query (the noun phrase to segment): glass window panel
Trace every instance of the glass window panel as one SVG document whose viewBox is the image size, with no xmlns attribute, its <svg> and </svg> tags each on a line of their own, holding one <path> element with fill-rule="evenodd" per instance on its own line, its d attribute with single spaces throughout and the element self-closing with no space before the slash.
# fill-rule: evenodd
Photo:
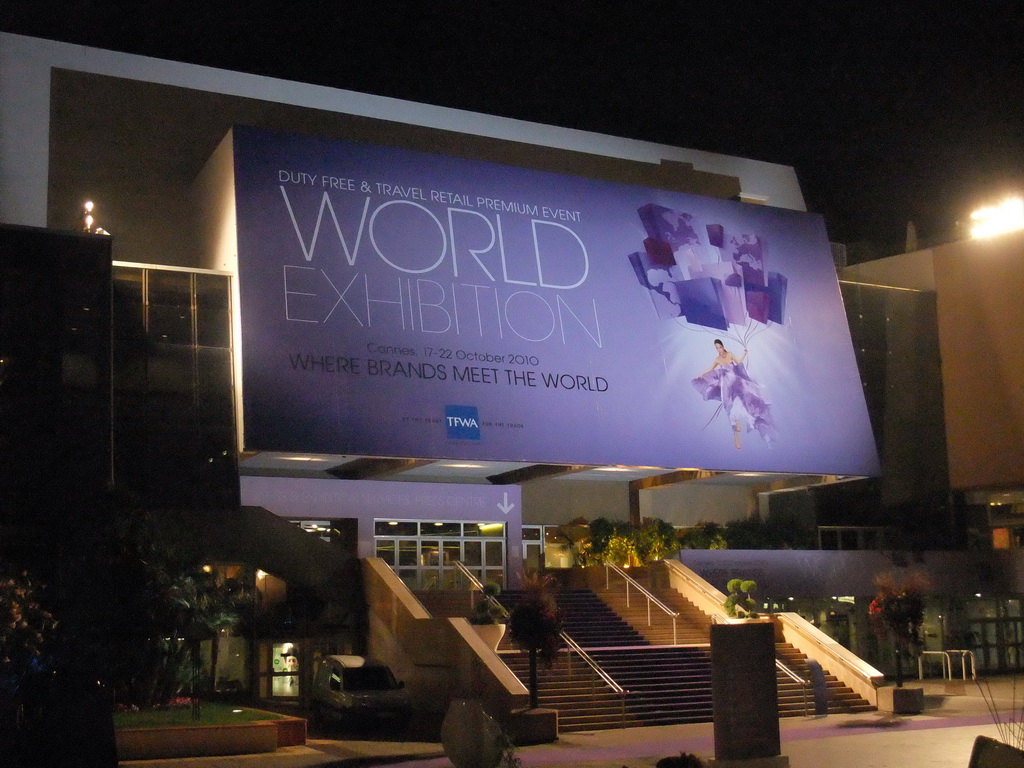
<svg viewBox="0 0 1024 768">
<path fill-rule="evenodd" d="M 419 589 L 429 590 L 438 589 L 440 584 L 440 570 L 436 568 L 431 568 L 427 569 L 421 569 L 418 571 L 419 585 Z"/>
<path fill-rule="evenodd" d="M 147 378 L 148 376 L 146 360 L 144 356 L 138 355 L 118 355 L 113 368 L 113 384 L 115 391 L 126 392 L 124 391 L 145 392 L 148 386 Z"/>
<path fill-rule="evenodd" d="M 271 695 L 275 697 L 298 697 L 299 693 L 299 679 L 297 675 L 289 675 L 285 676 L 274 676 L 272 679 L 272 688 Z"/>
<path fill-rule="evenodd" d="M 442 541 L 443 555 L 443 565 L 450 566 L 460 559 L 461 551 L 461 543 L 458 541 Z"/>
<path fill-rule="evenodd" d="M 996 622 L 986 622 L 982 624 L 983 642 L 988 645 L 995 645 L 997 642 L 996 627 Z"/>
<path fill-rule="evenodd" d="M 858 549 L 858 538 L 856 530 L 846 529 L 840 531 L 840 541 L 839 548 L 842 550 L 854 550 Z"/>
<path fill-rule="evenodd" d="M 464 550 L 463 557 L 463 562 L 470 567 L 482 565 L 482 542 L 478 541 L 465 541 L 463 545 Z"/>
<path fill-rule="evenodd" d="M 541 526 L 522 526 L 522 539 L 525 541 L 540 541 L 541 537 Z"/>
<path fill-rule="evenodd" d="M 1014 643 L 1019 643 L 1021 639 L 1021 623 L 1018 621 L 1007 621 L 1004 625 L 1005 642 L 1013 644 Z"/>
<path fill-rule="evenodd" d="M 421 587 L 419 579 L 419 571 L 415 569 L 399 569 L 398 576 L 407 587 L 413 590 L 420 589 Z"/>
<path fill-rule="evenodd" d="M 148 269 L 147 273 L 148 285 L 148 301 L 150 305 L 158 304 L 162 305 L 191 307 L 192 277 L 191 272 L 160 269 Z"/>
<path fill-rule="evenodd" d="M 234 405 L 231 351 L 226 349 L 199 348 L 196 357 L 197 401 L 199 412 L 204 420 L 214 421 L 220 424 L 234 424 Z"/>
<path fill-rule="evenodd" d="M 376 557 L 383 559 L 389 566 L 393 567 L 396 565 L 395 556 L 396 549 L 395 542 L 391 540 L 379 539 L 376 543 Z"/>
<path fill-rule="evenodd" d="M 193 349 L 185 347 L 161 346 L 150 356 L 147 369 L 148 379 L 148 387 L 150 392 L 164 392 L 193 395 Z"/>
<path fill-rule="evenodd" d="M 193 344 L 192 323 L 192 277 L 190 273 L 158 270 L 147 270 L 148 333 L 150 340 L 176 344 Z"/>
<path fill-rule="evenodd" d="M 446 568 L 441 570 L 441 575 L 440 588 L 447 590 L 459 589 L 463 587 L 462 576 L 461 572 L 452 568 Z"/>
<path fill-rule="evenodd" d="M 118 267 L 113 269 L 112 308 L 112 323 L 114 337 L 120 339 L 145 339 L 143 284 L 144 270 Z"/>
<path fill-rule="evenodd" d="M 494 583 L 500 586 L 504 585 L 504 569 L 486 569 L 484 573 L 484 583 Z"/>
<path fill-rule="evenodd" d="M 202 346 L 228 348 L 230 344 L 230 282 L 227 276 L 217 275 L 195 274 L 196 290 L 196 311 L 197 343 Z"/>
<path fill-rule="evenodd" d="M 423 540 L 420 544 L 420 565 L 426 567 L 439 567 L 440 549 L 440 542 L 436 540 Z"/>
<path fill-rule="evenodd" d="M 423 535 L 438 536 L 461 536 L 462 532 L 462 523 L 425 522 L 421 524 L 421 531 Z"/>
<path fill-rule="evenodd" d="M 418 562 L 418 553 L 417 542 L 414 540 L 400 540 L 398 543 L 398 566 L 415 566 Z"/>
<path fill-rule="evenodd" d="M 416 522 L 376 520 L 375 523 L 375 536 L 416 536 L 418 532 L 418 525 Z"/>
<path fill-rule="evenodd" d="M 504 523 L 490 522 L 488 523 L 481 523 L 477 524 L 480 536 L 491 537 L 504 537 Z"/>
<path fill-rule="evenodd" d="M 99 371 L 97 366 L 97 362 L 90 354 L 65 352 L 61 359 L 61 380 L 63 385 L 68 387 L 89 390 L 94 389 L 98 382 Z"/>
<path fill-rule="evenodd" d="M 149 313 L 149 338 L 154 342 L 171 344 L 192 345 L 192 322 L 189 308 L 162 306 L 164 305 L 150 306 Z"/>
<path fill-rule="evenodd" d="M 485 565 L 490 566 L 497 566 L 504 567 L 504 542 L 488 541 L 485 544 Z"/>
<path fill-rule="evenodd" d="M 528 571 L 536 571 L 540 569 L 543 563 L 542 558 L 543 550 L 539 543 L 529 543 L 524 545 L 523 564 L 524 570 Z"/>
</svg>

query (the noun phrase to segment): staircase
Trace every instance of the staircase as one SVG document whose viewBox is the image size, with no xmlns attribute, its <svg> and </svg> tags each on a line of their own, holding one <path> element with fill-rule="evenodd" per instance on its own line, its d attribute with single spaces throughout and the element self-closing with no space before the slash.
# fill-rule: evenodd
<svg viewBox="0 0 1024 768">
<path fill-rule="evenodd" d="M 679 644 L 709 645 L 711 618 L 674 590 L 647 587 L 656 598 L 677 613 L 674 631 L 671 618 L 655 605 L 649 608 L 647 598 L 631 587 L 628 600 L 624 582 L 613 578 L 609 587 L 599 583 L 597 594 L 652 645 L 673 644 L 673 631 Z M 782 670 L 777 670 L 777 682 L 780 716 L 802 716 L 805 712 L 814 710 L 813 691 L 794 680 Z M 830 714 L 870 711 L 875 708 L 826 671 L 825 678 Z M 807 657 L 790 644 L 778 642 L 776 646 L 776 658 L 797 675 L 805 680 L 810 680 Z M 647 581 L 647 569 L 633 569 L 630 575 L 639 580 Z"/>
<path fill-rule="evenodd" d="M 559 711 L 559 730 L 564 732 L 711 721 L 712 717 L 710 653 L 710 618 L 673 590 L 651 590 L 657 598 L 678 613 L 674 634 L 671 620 L 662 610 L 652 607 L 649 624 L 647 599 L 632 588 L 627 606 L 623 581 L 606 589 L 565 588 L 555 595 L 563 614 L 563 629 L 628 693 L 623 696 L 612 691 L 580 657 L 563 650 L 550 668 L 538 665 L 539 705 Z M 814 711 L 813 692 L 778 670 L 779 716 L 798 716 Z M 435 616 L 466 616 L 469 612 L 469 600 L 466 591 L 417 593 L 423 605 Z M 826 672 L 830 713 L 860 712 L 874 708 Z M 528 655 L 512 649 L 507 633 L 498 650 L 502 660 L 528 686 Z M 789 644 L 776 643 L 776 656 L 796 674 L 809 681 L 807 658 Z M 502 593 L 501 602 L 511 611 L 520 595 L 513 590 Z"/>
<path fill-rule="evenodd" d="M 825 680 L 827 688 L 828 710 L 830 714 L 837 714 L 872 711 L 876 709 L 861 697 L 826 671 Z M 780 672 L 778 676 L 778 695 L 780 716 L 802 716 L 804 712 L 804 694 L 803 687 Z M 811 675 L 808 666 L 808 658 L 790 644 L 778 642 L 776 646 L 776 657 L 798 675 L 806 680 L 810 680 Z M 812 690 L 807 690 L 810 712 L 814 710 Z"/>
<path fill-rule="evenodd" d="M 673 590 L 656 591 L 655 595 L 660 601 L 679 614 L 673 627 L 672 618 L 655 605 L 648 606 L 647 598 L 634 589 L 630 590 L 628 598 L 622 581 L 609 588 L 596 590 L 596 594 L 651 645 L 705 645 L 709 643 L 711 618 Z"/>
</svg>

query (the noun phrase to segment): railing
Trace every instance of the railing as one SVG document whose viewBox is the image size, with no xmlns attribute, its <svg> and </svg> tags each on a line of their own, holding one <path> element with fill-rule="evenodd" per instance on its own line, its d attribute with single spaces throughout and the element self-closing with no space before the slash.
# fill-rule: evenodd
<svg viewBox="0 0 1024 768">
<path fill-rule="evenodd" d="M 960 660 L 962 680 L 967 680 L 967 661 L 970 660 L 971 676 L 972 681 L 977 679 L 976 668 L 976 659 L 973 651 L 958 649 L 950 649 L 943 651 L 922 651 L 918 657 L 919 680 L 924 678 L 923 662 L 926 655 L 936 655 L 940 657 L 943 679 L 953 680 L 953 655 L 959 655 Z"/>
<path fill-rule="evenodd" d="M 470 585 L 470 609 L 474 608 L 474 595 L 476 591 L 480 591 L 483 598 L 498 610 L 499 615 L 503 618 L 509 618 L 508 610 L 494 597 L 485 593 L 483 584 L 469 568 L 460 561 L 454 561 L 454 565 L 467 580 Z"/>
<path fill-rule="evenodd" d="M 642 594 L 647 600 L 647 625 L 651 626 L 651 606 L 653 605 L 659 608 L 671 618 L 673 631 L 673 645 L 678 645 L 677 620 L 680 614 L 666 605 L 618 566 L 607 561 L 604 565 L 606 577 L 606 589 L 610 589 L 610 572 L 613 570 L 624 579 L 626 587 L 626 605 L 630 608 L 630 590 L 631 586 Z"/>
<path fill-rule="evenodd" d="M 721 610 L 727 597 L 685 566 L 678 562 L 664 559 L 662 563 L 669 575 L 669 584 L 685 598 L 695 605 L 703 612 L 710 617 L 713 623 L 727 623 L 728 619 Z M 674 578 L 680 581 L 687 589 L 680 589 L 671 583 Z"/>
<path fill-rule="evenodd" d="M 560 636 L 567 648 L 567 661 L 571 680 L 571 659 L 570 652 L 574 652 L 588 664 L 597 677 L 601 679 L 613 692 L 620 694 L 628 694 L 629 691 L 616 682 L 593 658 L 566 633 L 562 632 Z"/>
<path fill-rule="evenodd" d="M 575 652 L 591 669 L 599 679 L 621 698 L 621 717 L 625 720 L 625 697 L 630 692 L 619 684 L 567 633 L 563 631 L 559 634 L 566 646 L 566 655 L 568 672 L 571 680 L 572 672 L 571 654 Z M 470 585 L 470 599 L 472 607 L 473 593 L 477 591 L 483 592 L 483 585 L 473 572 L 460 561 L 454 561 L 454 565 L 466 578 Z M 484 598 L 490 601 L 499 608 L 502 616 L 507 619 L 510 614 L 504 605 L 490 595 L 483 595 Z"/>
<path fill-rule="evenodd" d="M 784 641 L 788 642 L 810 658 L 818 661 L 842 682 L 873 706 L 877 706 L 877 689 L 884 681 L 883 674 L 871 666 L 795 613 L 775 613 L 773 620 Z M 720 612 L 727 597 L 680 562 L 667 559 L 664 563 L 667 570 L 670 585 L 716 621 L 726 621 Z"/>
<path fill-rule="evenodd" d="M 803 701 L 803 713 L 806 718 L 807 715 L 807 706 L 808 702 L 807 693 L 810 682 L 799 675 L 778 658 L 776 658 L 775 663 L 777 669 L 781 671 L 791 680 L 801 685 Z"/>
</svg>

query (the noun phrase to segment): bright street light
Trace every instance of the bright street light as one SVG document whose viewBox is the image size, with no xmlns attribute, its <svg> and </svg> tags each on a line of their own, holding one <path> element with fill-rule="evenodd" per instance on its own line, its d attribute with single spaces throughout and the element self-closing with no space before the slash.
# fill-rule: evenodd
<svg viewBox="0 0 1024 768">
<path fill-rule="evenodd" d="M 1020 198 L 1010 198 L 997 205 L 982 208 L 971 213 L 972 223 L 970 233 L 972 238 L 988 237 L 1006 232 L 1024 228 L 1024 201 Z"/>
</svg>

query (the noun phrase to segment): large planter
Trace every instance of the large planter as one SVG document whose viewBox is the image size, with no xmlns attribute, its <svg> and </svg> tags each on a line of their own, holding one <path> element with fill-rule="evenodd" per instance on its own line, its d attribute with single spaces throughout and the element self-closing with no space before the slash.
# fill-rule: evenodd
<svg viewBox="0 0 1024 768">
<path fill-rule="evenodd" d="M 502 735 L 500 727 L 483 709 L 479 699 L 456 699 L 451 702 L 441 727 L 441 740 L 444 752 L 455 768 L 494 768 L 501 759 L 502 749 Z"/>
<path fill-rule="evenodd" d="M 968 768 L 1024 768 L 1024 751 L 1018 748 L 984 736 L 977 736 L 974 743 Z"/>
<path fill-rule="evenodd" d="M 878 710 L 895 714 L 910 715 L 920 714 L 924 708 L 924 689 L 919 687 L 897 687 L 887 686 L 878 689 Z"/>
<path fill-rule="evenodd" d="M 506 625 L 501 623 L 495 623 L 493 624 L 477 624 L 471 625 L 478 635 L 492 650 L 496 650 L 506 631 Z"/>
<path fill-rule="evenodd" d="M 120 729 L 116 733 L 118 760 L 138 760 L 167 759 L 206 756 L 251 754 L 275 751 L 278 745 L 277 728 L 272 721 L 218 726 Z"/>
<path fill-rule="evenodd" d="M 306 744 L 306 720 L 299 718 L 283 718 L 249 723 L 217 726 L 190 726 L 159 728 L 142 728 L 120 729 L 115 732 L 118 760 L 143 760 L 250 754 L 272 752 L 281 747 Z"/>
</svg>

